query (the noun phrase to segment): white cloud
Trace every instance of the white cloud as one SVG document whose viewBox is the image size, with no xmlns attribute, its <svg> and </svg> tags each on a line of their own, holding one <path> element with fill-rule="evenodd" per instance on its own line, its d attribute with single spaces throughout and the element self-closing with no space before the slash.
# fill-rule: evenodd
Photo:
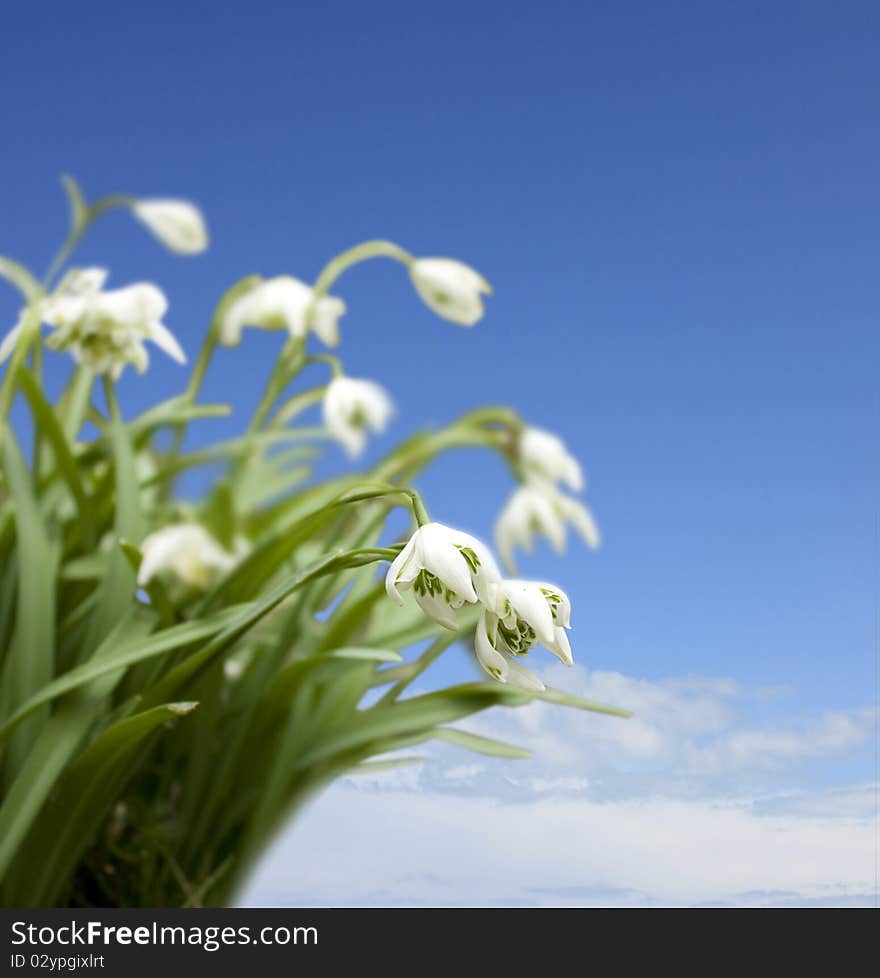
<svg viewBox="0 0 880 978">
<path fill-rule="evenodd" d="M 652 799 L 598 803 L 585 798 L 541 798 L 527 804 L 431 793 L 357 791 L 351 784 L 340 784 L 327 793 L 269 855 L 246 898 L 245 905 L 394 906 L 487 906 L 692 905 L 711 902 L 735 905 L 799 904 L 817 900 L 866 903 L 873 890 L 873 828 L 870 819 L 755 814 L 750 805 Z"/>
<path fill-rule="evenodd" d="M 876 792 L 873 783 L 845 787 L 811 784 L 808 775 L 820 757 L 846 757 L 872 740 L 875 710 L 857 709 L 760 725 L 749 717 L 763 712 L 774 691 L 746 689 L 731 680 L 691 677 L 652 682 L 558 666 L 544 675 L 552 685 L 632 709 L 637 716 L 627 721 L 542 705 L 483 714 L 468 724 L 469 729 L 534 749 L 532 761 L 509 762 L 471 757 L 444 744 L 433 747 L 427 765 L 344 780 L 331 788 L 284 837 L 262 866 L 246 897 L 247 905 L 426 906 L 649 906 L 664 905 L 809 906 L 873 905 Z"/>
</svg>

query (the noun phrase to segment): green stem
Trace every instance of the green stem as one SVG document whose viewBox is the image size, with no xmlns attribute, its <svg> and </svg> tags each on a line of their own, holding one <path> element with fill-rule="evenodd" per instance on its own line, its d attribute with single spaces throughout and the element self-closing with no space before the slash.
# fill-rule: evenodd
<svg viewBox="0 0 880 978">
<path fill-rule="evenodd" d="M 213 314 L 186 389 L 185 396 L 190 404 L 194 403 L 202 385 L 214 353 L 219 344 L 223 320 L 231 304 L 261 281 L 260 276 L 250 275 L 238 281 L 225 292 L 218 302 Z M 174 434 L 172 446 L 168 453 L 167 464 L 173 469 L 180 454 L 187 430 L 187 421 L 174 425 Z M 163 498 L 168 498 L 173 484 L 169 482 L 163 489 Z"/>
<path fill-rule="evenodd" d="M 332 505 L 346 505 L 350 503 L 394 496 L 400 496 L 405 498 L 419 527 L 431 522 L 426 506 L 420 494 L 414 489 L 386 485 L 353 490 L 345 494 Z"/>
<path fill-rule="evenodd" d="M 109 210 L 121 207 L 129 207 L 135 202 L 135 198 L 124 195 L 110 195 L 97 201 L 86 209 L 84 216 L 79 220 L 75 222 L 70 232 L 49 266 L 43 282 L 43 288 L 48 292 L 53 281 L 67 261 L 72 255 L 90 227 L 96 220 Z"/>
<path fill-rule="evenodd" d="M 334 258 L 323 268 L 314 285 L 314 301 L 325 295 L 336 281 L 346 270 L 363 261 L 380 257 L 390 258 L 408 266 L 414 259 L 406 250 L 392 242 L 379 239 L 375 239 L 364 242 L 349 249 Z"/>
<path fill-rule="evenodd" d="M 265 387 L 259 403 L 248 427 L 248 434 L 261 428 L 277 399 L 290 382 L 294 379 L 305 366 L 307 358 L 303 355 L 304 343 L 302 339 L 291 337 L 286 343 L 281 355 L 276 362 Z"/>
<path fill-rule="evenodd" d="M 6 421 L 16 394 L 19 369 L 25 362 L 29 349 L 39 332 L 40 326 L 40 314 L 36 306 L 30 306 L 24 315 L 21 333 L 18 338 L 0 388 L 0 427 Z"/>
</svg>

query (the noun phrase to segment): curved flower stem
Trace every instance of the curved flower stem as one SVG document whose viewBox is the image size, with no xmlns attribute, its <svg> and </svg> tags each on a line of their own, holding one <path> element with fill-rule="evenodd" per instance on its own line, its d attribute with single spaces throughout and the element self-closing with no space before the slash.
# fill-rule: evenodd
<svg viewBox="0 0 880 978">
<path fill-rule="evenodd" d="M 257 275 L 250 275 L 241 279 L 228 289 L 217 303 L 184 394 L 189 403 L 193 404 L 200 390 L 215 350 L 219 344 L 223 319 L 231 303 L 254 286 L 261 278 Z M 188 424 L 185 420 L 173 427 L 174 435 L 172 446 L 167 455 L 168 466 L 173 471 L 182 448 Z M 169 482 L 163 489 L 163 494 L 166 499 L 172 487 Z"/>
<path fill-rule="evenodd" d="M 292 396 L 278 409 L 269 427 L 276 430 L 284 427 L 301 413 L 310 407 L 322 401 L 326 390 L 326 385 L 321 385 Z"/>
<path fill-rule="evenodd" d="M 304 366 L 316 363 L 325 363 L 330 366 L 333 379 L 343 376 L 342 362 L 337 356 L 330 354 L 314 354 L 307 357 Z"/>
<path fill-rule="evenodd" d="M 453 428 L 417 439 L 394 453 L 372 471 L 377 479 L 391 481 L 406 472 L 418 471 L 443 451 L 451 448 L 472 447 L 486 447 L 494 449 L 505 455 L 509 442 L 505 433 L 494 429 L 457 429 Z"/>
<path fill-rule="evenodd" d="M 194 402 L 202 384 L 212 357 L 218 345 L 217 333 L 213 320 L 202 344 L 187 386 L 185 394 L 190 402 Z"/>
<path fill-rule="evenodd" d="M 66 239 L 48 267 L 43 283 L 43 288 L 48 291 L 53 281 L 75 250 L 93 223 L 102 215 L 112 209 L 131 206 L 135 202 L 135 198 L 125 195 L 108 195 L 88 207 L 83 206 L 81 211 L 74 207 L 73 225 Z"/>
<path fill-rule="evenodd" d="M 427 509 L 420 494 L 414 489 L 390 485 L 379 485 L 350 490 L 337 500 L 333 505 L 342 505 L 354 502 L 376 499 L 391 496 L 401 496 L 406 499 L 419 526 L 431 522 Z"/>
<path fill-rule="evenodd" d="M 388 257 L 408 266 L 413 260 L 413 256 L 403 248 L 392 242 L 386 240 L 374 239 L 359 244 L 343 252 L 331 260 L 320 273 L 314 285 L 314 298 L 317 299 L 325 295 L 340 276 L 349 268 L 365 260 L 380 257 Z"/>
<path fill-rule="evenodd" d="M 77 365 L 59 401 L 59 411 L 62 421 L 62 426 L 69 440 L 75 442 L 83 423 L 90 404 L 91 394 L 95 376 L 90 369 L 82 365 Z"/>
<path fill-rule="evenodd" d="M 275 364 L 265 387 L 262 396 L 248 427 L 248 434 L 261 428 L 277 399 L 288 384 L 296 377 L 306 364 L 307 359 L 304 355 L 304 339 L 290 337 Z"/>
<path fill-rule="evenodd" d="M 377 705 L 382 706 L 395 701 L 418 676 L 422 674 L 449 646 L 463 638 L 467 633 L 473 629 L 473 623 L 469 620 L 467 624 L 455 632 L 446 633 L 435 639 L 425 652 L 417 659 L 398 668 L 401 676 L 377 701 Z"/>
</svg>

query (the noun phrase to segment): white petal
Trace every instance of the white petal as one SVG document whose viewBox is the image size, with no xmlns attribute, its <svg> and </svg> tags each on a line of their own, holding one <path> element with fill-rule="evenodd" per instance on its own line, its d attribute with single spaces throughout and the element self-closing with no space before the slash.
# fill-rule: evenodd
<svg viewBox="0 0 880 978">
<path fill-rule="evenodd" d="M 552 433 L 535 427 L 528 427 L 522 433 L 519 440 L 519 453 L 520 461 L 526 473 L 545 479 L 551 483 L 563 482 L 576 491 L 582 491 L 584 484 L 583 475 L 579 463 L 567 450 L 562 440 Z"/>
<path fill-rule="evenodd" d="M 474 639 L 474 648 L 477 659 L 482 668 L 493 678 L 501 682 L 506 682 L 512 664 L 510 660 L 495 649 L 491 643 L 487 633 L 488 629 L 485 612 L 481 617 L 476 629 Z"/>
<path fill-rule="evenodd" d="M 55 293 L 72 296 L 81 296 L 97 294 L 103 287 L 108 277 L 109 273 L 107 269 L 102 267 L 90 267 L 83 269 L 73 269 L 63 278 Z"/>
<path fill-rule="evenodd" d="M 546 597 L 542 592 L 539 585 L 533 582 L 514 580 L 503 581 L 502 587 L 518 617 L 526 621 L 535 631 L 539 642 L 545 646 L 554 641 L 554 620 Z"/>
<path fill-rule="evenodd" d="M 421 565 L 435 575 L 452 591 L 465 602 L 474 603 L 478 600 L 468 563 L 453 542 L 452 533 L 449 528 L 437 523 L 423 525 L 417 532 L 416 548 Z"/>
<path fill-rule="evenodd" d="M 323 296 L 315 304 L 311 314 L 311 323 L 313 331 L 327 346 L 336 347 L 339 343 L 339 329 L 338 320 L 346 311 L 346 306 L 343 300 L 332 296 Z"/>
<path fill-rule="evenodd" d="M 189 201 L 172 199 L 148 199 L 139 201 L 131 207 L 134 214 L 155 236 L 158 240 L 171 250 L 179 254 L 190 255 L 202 252 L 208 247 L 208 235 L 206 225 L 201 211 Z"/>
<path fill-rule="evenodd" d="M 186 364 L 186 355 L 177 340 L 169 330 L 160 322 L 154 322 L 148 327 L 149 331 L 149 338 L 162 350 L 178 362 L 182 364 Z"/>
<path fill-rule="evenodd" d="M 454 611 L 440 595 L 420 594 L 414 592 L 415 599 L 426 615 L 447 629 L 454 631 L 458 630 L 458 623 Z"/>
<path fill-rule="evenodd" d="M 516 687 L 529 692 L 543 692 L 546 688 L 542 681 L 533 673 L 517 661 L 513 660 L 509 660 L 506 681 L 508 685 Z"/>
<path fill-rule="evenodd" d="M 491 286 L 474 270 L 458 260 L 443 258 L 421 258 L 413 261 L 409 267 L 410 276 L 420 297 L 436 314 L 447 320 L 462 326 L 473 326 L 482 316 L 484 312 L 481 293 L 491 293 Z"/>
<path fill-rule="evenodd" d="M 160 321 L 168 309 L 168 302 L 163 292 L 152 283 L 140 282 L 116 290 L 104 292 L 89 298 L 98 314 L 123 326 L 140 327 L 146 331 L 150 323 Z"/>
<path fill-rule="evenodd" d="M 559 658 L 566 666 L 573 666 L 573 658 L 569 639 L 567 633 L 564 628 L 558 626 L 554 628 L 554 638 L 552 642 L 544 643 L 546 648 Z"/>
<path fill-rule="evenodd" d="M 413 554 L 415 546 L 414 540 L 412 537 L 392 562 L 386 575 L 385 582 L 386 593 L 396 604 L 403 605 L 403 599 L 398 590 L 398 582 L 401 578 L 408 562 Z"/>
<path fill-rule="evenodd" d="M 574 527 L 588 545 L 595 550 L 600 544 L 600 533 L 597 525 L 589 509 L 582 503 L 569 497 L 559 494 L 559 508 L 564 516 Z"/>
</svg>

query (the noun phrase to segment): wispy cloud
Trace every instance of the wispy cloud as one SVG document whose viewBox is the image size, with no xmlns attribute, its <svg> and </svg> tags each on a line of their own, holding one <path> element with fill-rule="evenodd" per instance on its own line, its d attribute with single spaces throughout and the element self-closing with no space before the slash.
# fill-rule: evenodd
<svg viewBox="0 0 880 978">
<path fill-rule="evenodd" d="M 610 673 L 550 669 L 546 677 L 552 684 L 632 708 L 637 716 L 626 722 L 539 705 L 483 715 L 471 729 L 533 748 L 536 756 L 529 762 L 502 762 L 435 747 L 426 766 L 346 779 L 332 788 L 281 841 L 266 861 L 246 896 L 249 905 L 440 906 L 795 906 L 874 905 L 876 793 L 874 784 L 817 785 L 802 773 L 822 757 L 843 758 L 871 742 L 875 713 L 865 708 L 800 717 L 788 724 L 755 722 L 753 709 L 775 693 L 746 689 L 731 680 L 693 677 L 650 682 Z"/>
</svg>

